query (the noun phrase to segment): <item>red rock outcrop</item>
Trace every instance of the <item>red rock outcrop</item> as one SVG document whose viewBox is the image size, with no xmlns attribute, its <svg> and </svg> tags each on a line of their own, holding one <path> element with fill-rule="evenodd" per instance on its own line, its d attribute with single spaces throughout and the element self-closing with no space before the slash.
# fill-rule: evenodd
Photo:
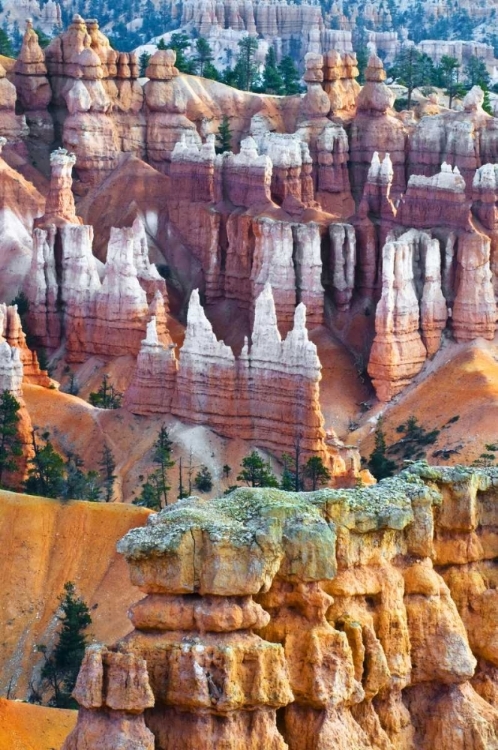
<svg viewBox="0 0 498 750">
<path fill-rule="evenodd" d="M 44 53 L 39 44 L 37 34 L 33 28 L 32 22 L 28 19 L 20 52 L 14 67 L 14 81 L 17 92 L 17 103 L 20 111 L 24 113 L 29 131 L 29 136 L 27 142 L 30 153 L 37 164 L 44 165 L 48 157 L 48 153 L 54 138 L 54 128 L 52 118 L 47 110 L 52 94 L 48 79 Z"/>
<path fill-rule="evenodd" d="M 54 381 L 50 378 L 45 370 L 41 370 L 36 352 L 29 349 L 26 342 L 26 338 L 18 312 L 16 305 L 8 306 L 2 303 L 0 306 L 0 335 L 6 340 L 10 347 L 19 351 L 20 358 L 23 368 L 23 382 L 46 387 L 55 387 Z"/>
<path fill-rule="evenodd" d="M 0 280 L 0 300 L 9 302 L 16 297 L 30 268 L 33 250 L 33 240 L 32 235 L 34 220 L 43 210 L 44 198 L 33 185 L 18 172 L 7 164 L 2 155 L 2 150 L 6 143 L 5 139 L 0 138 L 0 226 L 1 230 L 0 251 L 0 261 L 2 269 Z"/>
<path fill-rule="evenodd" d="M 89 648 L 78 679 L 76 696 L 81 706 L 77 726 L 63 750 L 84 750 L 91 738 L 112 737 L 123 714 L 134 707 L 140 731 L 135 747 L 146 748 L 142 716 L 157 745 L 164 750 L 209 748 L 222 743 L 231 750 L 266 748 L 277 750 L 318 750 L 327 746 L 363 750 L 433 750 L 484 750 L 498 743 L 498 710 L 491 704 L 496 627 L 493 611 L 496 541 L 495 470 L 440 469 L 417 463 L 396 477 L 369 488 L 296 495 L 269 489 L 237 489 L 230 496 L 208 501 L 190 497 L 150 518 L 146 527 L 130 531 L 117 546 L 129 564 L 132 582 L 147 594 L 129 613 L 136 630 L 109 649 Z"/>
<path fill-rule="evenodd" d="M 170 341 L 165 343 L 159 339 L 156 324 L 156 317 L 153 316 L 147 326 L 146 338 L 142 341 L 133 378 L 125 393 L 123 406 L 135 414 L 150 415 L 170 412 L 176 383 L 178 365 L 175 353 L 175 345 Z"/>
<path fill-rule="evenodd" d="M 51 178 L 50 185 L 46 200 L 44 215 L 36 220 L 35 226 L 44 227 L 51 225 L 58 227 L 68 223 L 73 224 L 81 224 L 82 220 L 76 216 L 75 204 L 72 189 L 72 170 L 76 160 L 76 156 L 61 148 L 52 152 L 50 156 Z"/>
<path fill-rule="evenodd" d="M 188 139 L 189 144 L 200 145 L 201 142 L 194 125 L 186 116 L 187 102 L 183 92 L 174 88 L 173 81 L 178 75 L 178 71 L 174 65 L 176 60 L 176 53 L 172 50 L 158 50 L 151 58 L 146 73 L 149 80 L 144 87 L 144 94 L 149 113 L 147 119 L 146 146 L 148 159 L 151 164 L 161 171 L 168 173 L 172 154 L 176 143 L 185 135 Z"/>
<path fill-rule="evenodd" d="M 349 145 L 353 196 L 360 201 L 374 152 L 381 154 L 389 152 L 393 171 L 392 194 L 397 198 L 405 189 L 405 155 L 407 148 L 408 132 L 402 121 L 397 117 L 392 109 L 394 94 L 384 83 L 386 76 L 381 60 L 373 54 L 369 60 L 365 75 L 366 82 L 357 98 L 357 114 L 351 125 Z"/>
<path fill-rule="evenodd" d="M 282 342 L 278 326 L 271 286 L 267 283 L 257 300 L 251 347 L 245 345 L 238 359 L 229 347 L 217 340 L 200 304 L 198 292 L 193 292 L 189 307 L 185 340 L 180 352 L 176 383 L 171 412 L 185 421 L 208 425 L 220 434 L 249 440 L 274 452 L 290 451 L 299 437 L 304 454 L 313 451 L 328 456 L 319 401 L 320 364 L 314 344 L 309 341 L 305 321 L 305 308 L 302 303 L 296 308 L 293 328 Z M 170 376 L 175 365 L 171 365 L 172 352 L 166 357 L 164 346 L 160 351 L 146 341 L 142 347 L 139 367 L 136 376 L 141 389 L 155 391 L 157 387 L 156 371 L 169 372 L 164 377 L 164 389 L 170 393 Z M 140 414 L 140 400 L 133 390 L 129 395 L 127 408 Z M 341 460 L 338 456 L 334 457 L 336 474 L 345 469 Z M 169 395 L 165 394 L 163 411 L 167 412 Z"/>
<path fill-rule="evenodd" d="M 375 325 L 376 335 L 371 349 L 368 368 L 378 398 L 382 401 L 388 401 L 403 389 L 422 368 L 427 355 L 419 330 L 419 307 L 414 280 L 414 247 L 408 236 L 404 235 L 398 241 L 388 241 L 383 249 L 382 260 L 382 296 L 377 306 Z"/>
</svg>

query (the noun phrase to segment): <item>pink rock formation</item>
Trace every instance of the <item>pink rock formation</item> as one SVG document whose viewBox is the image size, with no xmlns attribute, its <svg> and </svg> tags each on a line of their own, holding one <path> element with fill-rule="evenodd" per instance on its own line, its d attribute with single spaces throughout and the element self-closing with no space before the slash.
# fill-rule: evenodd
<svg viewBox="0 0 498 750">
<path fill-rule="evenodd" d="M 36 352 L 29 349 L 26 342 L 26 338 L 18 312 L 16 305 L 8 306 L 3 303 L 0 307 L 0 334 L 7 342 L 12 349 L 18 351 L 22 365 L 23 373 L 23 382 L 46 387 L 54 387 L 55 383 L 51 379 L 46 371 L 40 368 Z"/>
<path fill-rule="evenodd" d="M 381 60 L 374 55 L 370 57 L 366 73 L 366 82 L 357 99 L 357 114 L 351 126 L 350 137 L 350 156 L 353 193 L 358 201 L 361 197 L 374 152 L 381 154 L 389 152 L 393 170 L 392 193 L 396 197 L 405 190 L 405 156 L 408 134 L 407 129 L 391 109 L 394 102 L 394 94 L 384 83 L 386 76 Z"/>
<path fill-rule="evenodd" d="M 0 250 L 0 262 L 2 269 L 2 273 L 0 277 L 0 300 L 9 301 L 16 297 L 30 268 L 33 246 L 32 232 L 34 219 L 43 211 L 44 198 L 33 185 L 4 161 L 2 150 L 6 143 L 5 139 L 0 138 L 0 225 L 1 229 Z"/>
<path fill-rule="evenodd" d="M 149 79 L 144 88 L 145 99 L 149 112 L 147 119 L 146 143 L 148 160 L 154 166 L 161 171 L 168 173 L 172 154 L 176 143 L 185 135 L 189 144 L 200 145 L 201 142 L 194 125 L 186 116 L 187 102 L 185 96 L 180 89 L 175 89 L 174 80 L 178 75 L 178 71 L 174 66 L 176 59 L 176 53 L 171 50 L 158 50 L 151 58 L 146 73 Z"/>
<path fill-rule="evenodd" d="M 68 153 L 65 149 L 57 149 L 51 153 L 50 159 L 51 175 L 50 188 L 47 196 L 44 215 L 35 221 L 35 226 L 44 227 L 49 225 L 60 226 L 67 223 L 76 224 L 82 224 L 81 219 L 76 216 L 74 197 L 72 191 L 72 170 L 76 160 L 76 155 Z"/>
<path fill-rule="evenodd" d="M 296 303 L 296 283 L 293 256 L 293 237 L 291 223 L 277 222 L 267 219 L 262 219 L 253 223 L 253 229 L 255 236 L 255 246 L 251 273 L 252 301 L 255 309 L 258 298 L 266 285 L 270 284 L 276 309 L 279 326 L 283 333 L 287 333 L 291 329 Z"/>
<path fill-rule="evenodd" d="M 251 136 L 241 142 L 239 155 L 229 152 L 223 157 L 222 168 L 224 181 L 226 188 L 225 196 L 233 205 L 247 208 L 252 207 L 263 207 L 271 202 L 272 163 L 269 157 L 258 153 L 256 143 Z"/>
<path fill-rule="evenodd" d="M 181 349 L 171 412 L 183 420 L 207 425 L 221 434 L 240 437 L 277 452 L 291 450 L 299 437 L 304 454 L 313 451 L 328 456 L 319 401 L 320 366 L 315 345 L 309 341 L 305 323 L 305 307 L 301 303 L 296 309 L 293 328 L 283 342 L 280 337 L 271 287 L 267 283 L 257 301 L 251 348 L 245 347 L 237 360 L 228 346 L 217 340 L 200 304 L 198 292 L 193 292 L 189 307 L 185 340 Z M 141 413 L 149 409 L 148 403 L 153 402 L 157 411 L 168 412 L 176 363 L 172 349 L 157 344 L 153 324 L 141 350 L 135 378 L 126 396 L 128 409 Z M 334 466 L 338 474 L 344 467 L 337 456 Z M 164 393 L 159 390 L 162 378 Z"/>
<path fill-rule="evenodd" d="M 68 750 L 81 750 L 92 737 L 105 750 L 114 750 L 118 747 L 131 746 L 136 750 L 154 750 L 155 745 L 153 734 L 145 727 L 143 711 L 154 705 L 154 696 L 151 690 L 145 660 L 130 653 L 124 654 L 112 652 L 101 646 L 91 646 L 87 652 L 80 671 L 74 693 L 76 699 L 82 708 L 81 720 L 65 742 L 64 747 Z"/>
<path fill-rule="evenodd" d="M 371 349 L 368 370 L 379 400 L 388 401 L 395 395 L 400 392 L 421 369 L 427 354 L 419 332 L 419 305 L 415 288 L 413 270 L 413 245 L 408 238 L 401 237 L 398 241 L 387 242 L 383 249 L 382 262 L 382 296 L 377 306 L 375 324 L 376 335 Z"/>
<path fill-rule="evenodd" d="M 322 275 L 321 242 L 320 226 L 314 222 L 306 224 L 293 224 L 292 228 L 294 244 L 294 257 L 296 280 L 297 301 L 303 303 L 306 308 L 306 316 L 307 324 L 310 329 L 323 324 L 324 306 L 324 290 L 321 279 Z"/>
<path fill-rule="evenodd" d="M 5 339 L 0 342 L 0 392 L 7 390 L 17 397 L 22 396 L 23 368 L 21 357 L 21 351 L 17 348 L 11 347 Z"/>
<path fill-rule="evenodd" d="M 356 239 L 354 229 L 351 225 L 338 223 L 329 225 L 329 230 L 331 246 L 330 268 L 332 279 L 334 302 L 339 310 L 348 310 L 354 289 L 355 281 L 356 255 Z"/>
<path fill-rule="evenodd" d="M 324 57 L 324 89 L 330 98 L 331 110 L 334 115 L 351 116 L 356 112 L 356 101 L 361 87 L 355 80 L 359 73 L 357 65 L 356 55 L 347 53 L 342 55 L 335 50 L 331 50 Z"/>
<path fill-rule="evenodd" d="M 26 116 L 32 139 L 40 140 L 48 146 L 53 140 L 53 124 L 51 118 L 46 110 L 50 102 L 52 94 L 48 79 L 44 53 L 39 44 L 37 35 L 33 28 L 32 22 L 28 19 L 20 53 L 14 67 L 14 80 L 17 93 L 18 104 Z"/>
<path fill-rule="evenodd" d="M 488 238 L 478 232 L 471 234 L 461 234 L 458 241 L 457 268 L 457 287 L 452 316 L 453 332 L 457 341 L 470 341 L 480 336 L 487 339 L 493 339 L 496 328 L 497 310 L 489 262 L 490 254 L 490 242 Z"/>
<path fill-rule="evenodd" d="M 427 177 L 412 175 L 409 179 L 406 193 L 401 201 L 396 219 L 399 223 L 407 227 L 422 228 L 429 228 L 444 225 L 450 226 L 456 229 L 469 229 L 470 215 L 470 204 L 465 195 L 465 182 L 456 166 L 453 170 L 449 164 L 443 162 L 440 172 L 432 177 Z"/>
<path fill-rule="evenodd" d="M 123 406 L 135 414 L 150 415 L 170 412 L 176 381 L 178 366 L 175 354 L 175 345 L 170 341 L 166 344 L 160 341 L 157 332 L 155 315 L 148 324 L 146 337 L 142 342 L 133 378 L 125 394 Z"/>
</svg>

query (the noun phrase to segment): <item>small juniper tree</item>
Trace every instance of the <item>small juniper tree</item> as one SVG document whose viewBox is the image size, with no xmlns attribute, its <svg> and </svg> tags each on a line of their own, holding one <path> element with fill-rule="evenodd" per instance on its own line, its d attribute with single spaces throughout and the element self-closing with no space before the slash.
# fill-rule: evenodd
<svg viewBox="0 0 498 750">
<path fill-rule="evenodd" d="M 65 479 L 61 496 L 65 501 L 70 499 L 96 501 L 100 500 L 100 491 L 98 485 L 98 472 L 94 470 L 87 472 L 83 471 L 83 462 L 80 456 L 69 452 L 65 467 Z"/>
<path fill-rule="evenodd" d="M 60 598 L 60 613 L 57 617 L 61 624 L 56 643 L 50 654 L 46 645 L 38 645 L 37 650 L 44 655 L 44 663 L 41 671 L 42 691 L 50 690 L 49 705 L 59 708 L 77 708 L 76 702 L 71 696 L 84 655 L 87 639 L 85 632 L 92 621 L 88 607 L 82 598 L 77 596 L 74 583 L 66 582 L 63 593 Z"/>
<path fill-rule="evenodd" d="M 230 466 L 228 464 L 224 464 L 222 468 L 224 478 L 228 480 L 230 474 L 232 470 Z"/>
<path fill-rule="evenodd" d="M 294 460 L 292 456 L 288 453 L 284 453 L 282 456 L 283 468 L 282 479 L 281 477 L 280 487 L 282 490 L 291 491 L 295 491 L 295 471 L 291 470 L 294 464 Z"/>
<path fill-rule="evenodd" d="M 241 464 L 242 468 L 241 472 L 237 477 L 237 481 L 244 481 L 249 485 L 253 487 L 278 487 L 278 481 L 271 469 L 269 462 L 266 462 L 254 449 L 250 454 L 243 459 Z"/>
<path fill-rule="evenodd" d="M 194 484 L 195 488 L 201 492 L 210 492 L 213 486 L 212 475 L 208 468 L 203 464 L 200 469 L 196 475 L 194 479 Z"/>
<path fill-rule="evenodd" d="M 230 124 L 228 116 L 224 115 L 222 120 L 219 126 L 218 131 L 216 135 L 216 152 L 220 154 L 231 150 L 232 132 L 230 128 Z"/>
<path fill-rule="evenodd" d="M 278 70 L 283 81 L 284 95 L 294 95 L 299 94 L 301 90 L 300 75 L 298 70 L 294 62 L 290 56 L 284 56 L 278 66 Z"/>
<path fill-rule="evenodd" d="M 140 76 L 143 77 L 146 75 L 146 70 L 149 64 L 151 56 L 152 55 L 144 51 L 140 56 L 139 59 Z"/>
<path fill-rule="evenodd" d="M 50 440 L 50 432 L 43 432 L 41 437 L 45 444 L 40 443 L 34 430 L 32 430 L 32 439 L 33 455 L 28 462 L 28 477 L 25 483 L 26 493 L 52 498 L 61 498 L 64 491 L 65 469 L 63 457 L 55 450 Z"/>
<path fill-rule="evenodd" d="M 3 486 L 6 473 L 15 471 L 18 465 L 18 460 L 22 455 L 22 445 L 19 438 L 20 404 L 15 397 L 8 390 L 4 390 L 0 397 L 0 486 Z"/>
<path fill-rule="evenodd" d="M 277 65 L 276 58 L 275 48 L 270 45 L 265 60 L 265 65 L 263 73 L 262 86 L 263 92 L 268 94 L 281 95 L 285 93 L 284 81 Z"/>
<path fill-rule="evenodd" d="M 169 436 L 167 428 L 163 424 L 153 447 L 153 463 L 158 467 L 147 478 L 142 486 L 142 490 L 139 496 L 133 502 L 134 504 L 146 507 L 155 510 L 159 510 L 168 504 L 168 491 L 172 488 L 168 483 L 169 480 L 168 475 L 169 469 L 176 463 L 171 458 L 173 444 Z"/>
<path fill-rule="evenodd" d="M 116 409 L 120 408 L 123 394 L 116 390 L 114 386 L 109 383 L 109 376 L 104 374 L 100 387 L 97 392 L 91 392 L 89 396 L 89 403 L 96 407 L 106 409 Z"/>
<path fill-rule="evenodd" d="M 102 488 L 105 502 L 110 502 L 112 498 L 114 485 L 116 479 L 115 470 L 116 466 L 113 454 L 107 444 L 104 444 L 99 465 L 102 482 Z"/>
<path fill-rule="evenodd" d="M 328 469 L 324 464 L 322 458 L 319 456 L 311 456 L 304 466 L 304 476 L 311 481 L 311 490 L 315 491 L 318 486 L 327 484 L 331 477 L 330 471 Z"/>
<path fill-rule="evenodd" d="M 377 422 L 375 433 L 375 446 L 367 464 L 370 471 L 377 480 L 392 476 L 397 467 L 395 462 L 391 460 L 387 457 L 387 447 L 383 425 L 383 419 L 379 418 Z"/>
</svg>

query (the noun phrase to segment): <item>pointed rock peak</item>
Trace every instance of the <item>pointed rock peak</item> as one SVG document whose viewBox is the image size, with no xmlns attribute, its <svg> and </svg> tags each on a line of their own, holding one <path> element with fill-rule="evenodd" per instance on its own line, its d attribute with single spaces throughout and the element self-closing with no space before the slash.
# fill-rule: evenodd
<svg viewBox="0 0 498 750">
<path fill-rule="evenodd" d="M 294 317 L 294 330 L 306 331 L 306 338 L 308 334 L 306 323 L 306 308 L 305 304 L 301 302 L 297 306 L 295 310 Z"/>
<path fill-rule="evenodd" d="M 393 177 L 394 173 L 392 162 L 389 153 L 386 153 L 381 165 L 380 169 L 380 173 L 383 179 L 383 182 L 392 182 Z"/>
<path fill-rule="evenodd" d="M 60 172 L 65 166 L 69 171 L 76 162 L 76 155 L 63 148 L 59 148 L 51 152 L 50 157 L 50 165 L 53 172 L 54 167 L 59 169 Z"/>
<path fill-rule="evenodd" d="M 140 236 L 145 235 L 145 227 L 143 222 L 140 216 L 136 216 L 136 217 L 133 222 L 132 227 L 133 231 L 136 236 Z"/>
<path fill-rule="evenodd" d="M 192 291 L 189 303 L 187 318 L 187 334 L 192 331 L 201 329 L 214 337 L 212 326 L 205 313 L 204 309 L 201 304 L 199 290 L 197 289 Z"/>
<path fill-rule="evenodd" d="M 255 349 L 268 350 L 267 354 L 277 345 L 281 344 L 281 336 L 278 328 L 276 312 L 272 288 L 268 281 L 262 291 L 256 300 L 255 307 L 254 322 L 252 334 L 252 353 L 254 353 Z"/>
<path fill-rule="evenodd" d="M 450 164 L 446 162 L 443 162 L 441 166 L 441 173 L 452 173 L 452 168 Z"/>
<path fill-rule="evenodd" d="M 149 346 L 159 346 L 159 340 L 157 330 L 156 320 L 156 316 L 152 316 L 151 320 L 147 323 L 146 332 L 146 337 L 142 344 Z"/>
<path fill-rule="evenodd" d="M 134 266 L 133 258 L 134 252 L 134 244 L 133 229 L 129 227 L 121 228 L 112 227 L 111 230 L 107 251 L 106 268 L 112 265 L 117 266 Z"/>
<path fill-rule="evenodd" d="M 498 177 L 496 165 L 488 163 L 476 170 L 473 181 L 473 188 L 486 188 L 494 190 L 497 188 L 497 177 Z"/>
<path fill-rule="evenodd" d="M 368 173 L 367 179 L 372 182 L 376 181 L 377 177 L 379 176 L 381 164 L 380 163 L 379 153 L 376 150 L 373 154 L 370 167 Z"/>
</svg>

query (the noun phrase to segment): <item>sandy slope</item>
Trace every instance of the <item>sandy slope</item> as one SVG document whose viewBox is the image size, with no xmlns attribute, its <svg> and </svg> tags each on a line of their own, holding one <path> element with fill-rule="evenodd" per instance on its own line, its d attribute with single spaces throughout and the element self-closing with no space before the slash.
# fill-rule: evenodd
<svg viewBox="0 0 498 750">
<path fill-rule="evenodd" d="M 0 750 L 58 750 L 76 722 L 76 711 L 52 709 L 23 703 L 5 700 L 0 698 Z"/>
<path fill-rule="evenodd" d="M 36 676 L 40 657 L 34 654 L 34 646 L 39 643 L 51 644 L 57 620 L 54 616 L 65 581 L 73 581 L 90 608 L 93 621 L 90 630 L 92 639 L 108 643 L 126 634 L 131 628 L 126 614 L 129 606 L 142 595 L 130 584 L 126 563 L 115 549 L 116 543 L 129 529 L 144 524 L 149 511 L 120 504 L 105 504 L 82 502 L 67 503 L 1 491 L 0 497 L 0 693 L 5 695 L 10 685 L 10 696 L 25 699 L 30 679 Z"/>
<path fill-rule="evenodd" d="M 366 415 L 364 426 L 350 436 L 351 441 L 358 440 L 363 455 L 369 455 L 373 446 L 373 433 L 376 416 L 383 412 L 386 435 L 388 444 L 398 439 L 394 429 L 407 420 L 410 415 L 415 415 L 426 429 L 441 429 L 436 445 L 429 449 L 428 457 L 431 463 L 451 464 L 470 463 L 486 450 L 485 443 L 498 443 L 498 342 L 486 342 L 481 339 L 469 344 L 450 344 L 442 349 L 411 386 L 386 406 L 377 406 Z M 433 457 L 432 453 L 440 449 L 459 450 L 446 461 L 440 457 Z M 460 418 L 450 424 L 449 420 L 458 416 Z"/>
</svg>

